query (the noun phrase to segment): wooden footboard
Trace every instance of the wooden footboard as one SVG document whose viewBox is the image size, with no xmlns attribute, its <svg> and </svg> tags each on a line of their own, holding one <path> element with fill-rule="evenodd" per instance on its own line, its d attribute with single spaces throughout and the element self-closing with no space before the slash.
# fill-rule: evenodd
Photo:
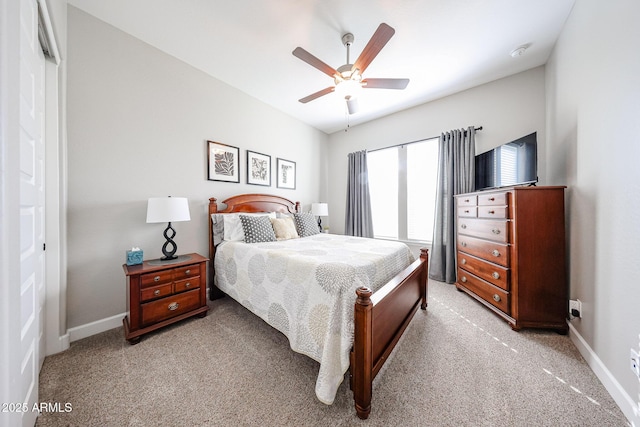
<svg viewBox="0 0 640 427">
<path fill-rule="evenodd" d="M 363 286 L 356 291 L 354 344 L 350 356 L 350 369 L 351 387 L 354 394 L 355 406 L 358 417 L 362 419 L 368 418 L 371 409 L 372 389 L 373 380 L 396 345 L 418 308 L 426 309 L 427 304 L 428 250 L 422 248 L 420 258 L 413 263 L 375 293 Z"/>
</svg>

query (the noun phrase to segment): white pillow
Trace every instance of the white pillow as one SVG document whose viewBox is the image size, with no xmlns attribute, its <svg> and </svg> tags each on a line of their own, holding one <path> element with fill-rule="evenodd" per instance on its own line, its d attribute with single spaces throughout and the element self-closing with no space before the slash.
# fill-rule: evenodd
<svg viewBox="0 0 640 427">
<path fill-rule="evenodd" d="M 243 227 L 238 213 L 231 214 L 223 214 L 224 222 L 224 230 L 223 237 L 225 241 L 244 241 L 245 237 Z M 270 218 L 276 218 L 276 212 L 272 212 L 270 213 L 242 213 L 243 215 L 256 216 L 267 216 Z"/>
</svg>

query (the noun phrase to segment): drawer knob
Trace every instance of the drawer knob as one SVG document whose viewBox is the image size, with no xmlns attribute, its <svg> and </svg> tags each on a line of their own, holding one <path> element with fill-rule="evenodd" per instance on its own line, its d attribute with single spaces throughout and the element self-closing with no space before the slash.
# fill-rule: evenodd
<svg viewBox="0 0 640 427">
<path fill-rule="evenodd" d="M 190 281 L 189 283 L 188 281 L 185 285 L 186 288 L 189 288 L 191 285 Z"/>
<path fill-rule="evenodd" d="M 461 224 L 461 228 L 464 229 L 468 228 L 467 227 L 467 225 L 465 224 Z"/>
<path fill-rule="evenodd" d="M 498 250 L 494 249 L 492 252 L 492 255 L 496 257 L 500 256 L 500 252 Z"/>
<path fill-rule="evenodd" d="M 468 246 L 467 245 L 467 243 L 463 241 L 462 243 L 461 241 L 461 246 L 464 247 Z"/>
<path fill-rule="evenodd" d="M 500 229 L 492 229 L 493 234 L 499 235 L 501 233 Z"/>
<path fill-rule="evenodd" d="M 461 264 L 465 265 L 467 263 L 466 259 L 462 259 L 461 262 Z"/>
<path fill-rule="evenodd" d="M 161 295 L 159 294 L 161 293 L 160 290 L 155 290 L 154 293 L 155 296 Z"/>
<path fill-rule="evenodd" d="M 189 275 L 190 273 L 190 269 L 187 269 L 185 272 L 186 275 Z"/>
<path fill-rule="evenodd" d="M 464 201 L 465 203 L 469 203 L 470 201 L 470 199 L 465 199 Z"/>
<path fill-rule="evenodd" d="M 494 197 L 490 197 L 489 200 L 490 201 L 495 201 L 495 198 Z"/>
<path fill-rule="evenodd" d="M 493 297 L 494 301 L 499 302 L 501 299 L 499 295 L 498 294 L 494 294 Z"/>
<path fill-rule="evenodd" d="M 495 211 L 494 210 L 490 210 L 489 209 L 488 214 L 495 214 Z"/>
<path fill-rule="evenodd" d="M 160 280 L 160 276 L 155 276 L 153 280 L 155 281 L 153 282 L 158 282 Z"/>
<path fill-rule="evenodd" d="M 464 275 L 461 279 L 461 282 L 466 283 L 467 281 L 466 275 L 465 277 Z"/>
<path fill-rule="evenodd" d="M 171 311 L 178 309 L 180 303 L 174 302 L 168 305 L 168 309 Z"/>
<path fill-rule="evenodd" d="M 493 272 L 492 275 L 493 278 L 496 279 L 496 280 L 500 278 L 500 274 L 497 272 Z"/>
</svg>

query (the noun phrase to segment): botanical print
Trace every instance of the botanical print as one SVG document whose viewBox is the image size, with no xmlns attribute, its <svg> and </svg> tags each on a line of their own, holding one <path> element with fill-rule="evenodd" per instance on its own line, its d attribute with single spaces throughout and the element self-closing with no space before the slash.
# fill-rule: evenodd
<svg viewBox="0 0 640 427">
<path fill-rule="evenodd" d="M 256 185 L 271 186 L 271 156 L 247 150 L 247 183 Z"/>
<path fill-rule="evenodd" d="M 235 172 L 234 165 L 235 160 L 234 153 L 220 150 L 215 150 L 215 174 L 220 175 L 233 176 Z"/>
<path fill-rule="evenodd" d="M 207 141 L 208 147 L 208 180 L 217 181 L 231 182 L 240 183 L 240 167 L 239 163 L 240 152 L 238 148 L 228 145 L 212 141 Z"/>
<path fill-rule="evenodd" d="M 296 189 L 296 164 L 295 162 L 279 158 L 277 160 L 277 187 L 281 188 Z"/>
</svg>

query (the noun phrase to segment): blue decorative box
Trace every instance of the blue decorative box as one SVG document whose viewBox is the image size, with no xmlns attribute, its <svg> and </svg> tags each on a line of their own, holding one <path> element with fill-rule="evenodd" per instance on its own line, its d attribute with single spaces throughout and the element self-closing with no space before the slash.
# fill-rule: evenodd
<svg viewBox="0 0 640 427">
<path fill-rule="evenodd" d="M 143 263 L 143 251 L 139 249 L 135 250 L 127 250 L 126 255 L 126 265 L 130 266 L 133 265 L 138 265 Z"/>
</svg>

